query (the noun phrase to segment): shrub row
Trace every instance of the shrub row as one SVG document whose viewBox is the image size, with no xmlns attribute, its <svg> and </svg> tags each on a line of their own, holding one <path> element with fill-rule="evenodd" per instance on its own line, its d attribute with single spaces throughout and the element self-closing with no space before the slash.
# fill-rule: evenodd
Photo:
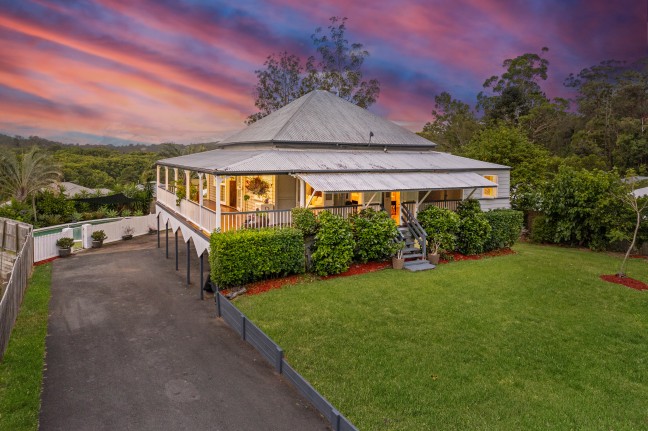
<svg viewBox="0 0 648 431">
<path fill-rule="evenodd" d="M 395 241 L 397 234 L 396 224 L 387 213 L 369 208 L 363 210 L 346 220 L 327 211 L 321 213 L 318 218 L 309 209 L 293 209 L 293 222 L 296 228 L 300 229 L 306 237 L 314 236 L 312 255 L 312 270 L 319 275 L 327 275 L 340 273 L 346 271 L 354 259 L 363 263 L 373 260 L 381 260 L 391 257 L 396 251 L 397 245 Z"/>
<path fill-rule="evenodd" d="M 304 272 L 304 240 L 301 231 L 291 228 L 283 229 L 251 229 L 228 232 L 224 233 L 214 232 L 211 236 L 210 244 L 211 248 L 210 261 L 212 282 L 221 288 L 245 284 L 268 278 Z"/>
<path fill-rule="evenodd" d="M 419 213 L 418 219 L 428 235 L 428 245 L 431 252 L 456 250 L 463 254 L 476 254 L 496 249 L 512 246 L 519 237 L 521 232 L 523 220 L 523 213 L 519 211 L 504 209 L 482 212 L 478 200 L 465 200 L 458 206 L 457 213 L 432 206 Z"/>
</svg>

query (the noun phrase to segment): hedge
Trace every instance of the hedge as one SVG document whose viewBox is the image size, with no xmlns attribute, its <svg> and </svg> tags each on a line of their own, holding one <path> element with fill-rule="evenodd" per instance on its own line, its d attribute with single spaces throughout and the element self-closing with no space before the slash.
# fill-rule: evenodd
<svg viewBox="0 0 648 431">
<path fill-rule="evenodd" d="M 341 217 L 334 215 L 327 211 L 323 211 L 319 216 L 319 229 L 315 237 L 314 252 L 312 255 L 313 268 L 315 273 L 322 276 L 341 273 L 349 269 L 354 253 L 355 243 L 351 226 L 349 222 Z"/>
<path fill-rule="evenodd" d="M 211 249 L 210 259 L 211 271 L 211 280 L 220 288 L 235 286 L 269 278 L 304 272 L 304 239 L 301 231 L 292 228 L 276 229 L 266 229 L 257 230 L 247 229 L 223 233 L 215 232 L 211 235 L 210 245 Z"/>
<path fill-rule="evenodd" d="M 510 247 L 517 241 L 521 233 L 523 222 L 523 212 L 509 209 L 497 209 L 483 213 L 485 217 L 491 226 L 491 231 L 484 245 L 484 250 L 486 251 Z"/>
<path fill-rule="evenodd" d="M 395 221 L 384 211 L 376 211 L 371 208 L 367 208 L 354 215 L 350 218 L 355 242 L 355 248 L 354 255 L 357 260 L 363 263 L 375 260 L 383 260 L 392 256 L 396 253 L 397 249 L 396 239 L 398 232 Z"/>
<path fill-rule="evenodd" d="M 429 253 L 437 253 L 441 251 L 451 251 L 455 249 L 456 238 L 460 220 L 459 216 L 454 211 L 433 206 L 431 206 L 418 213 L 417 218 L 419 222 L 427 234 L 428 247 Z"/>
<path fill-rule="evenodd" d="M 457 251 L 466 255 L 478 254 L 484 252 L 484 247 L 491 231 L 490 225 L 483 212 L 478 201 L 472 199 L 463 201 L 457 207 L 457 213 L 460 217 L 459 226 L 457 232 Z"/>
</svg>

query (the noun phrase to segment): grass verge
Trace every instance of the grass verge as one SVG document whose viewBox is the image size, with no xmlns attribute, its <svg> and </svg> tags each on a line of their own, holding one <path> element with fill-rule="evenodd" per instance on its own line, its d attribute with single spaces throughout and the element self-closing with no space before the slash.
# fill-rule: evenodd
<svg viewBox="0 0 648 431">
<path fill-rule="evenodd" d="M 36 267 L 26 293 L 3 360 L 0 364 L 0 430 L 24 431 L 38 429 L 41 390 L 44 360 L 51 278 L 51 264 Z"/>
<path fill-rule="evenodd" d="M 616 272 L 620 259 L 609 255 L 565 248 L 520 244 L 515 255 L 443 265 L 433 271 L 418 273 L 389 270 L 364 275 L 290 286 L 258 295 L 237 299 L 236 305 L 285 349 L 288 361 L 361 430 L 611 429 L 621 430 L 648 429 L 648 293 L 599 280 L 599 275 Z M 627 271 L 631 277 L 648 282 L 648 262 L 633 259 Z"/>
</svg>

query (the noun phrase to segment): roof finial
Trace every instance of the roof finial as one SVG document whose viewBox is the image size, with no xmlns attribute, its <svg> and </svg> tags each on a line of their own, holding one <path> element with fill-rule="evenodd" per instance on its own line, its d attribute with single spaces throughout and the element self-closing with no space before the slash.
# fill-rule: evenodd
<svg viewBox="0 0 648 431">
<path fill-rule="evenodd" d="M 371 130 L 369 133 L 369 146 L 371 143 L 371 139 L 374 135 L 374 134 Z"/>
</svg>

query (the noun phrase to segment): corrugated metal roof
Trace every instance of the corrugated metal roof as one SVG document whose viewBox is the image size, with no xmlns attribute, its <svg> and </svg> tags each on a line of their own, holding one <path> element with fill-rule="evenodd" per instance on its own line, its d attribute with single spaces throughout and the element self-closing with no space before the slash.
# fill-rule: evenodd
<svg viewBox="0 0 648 431">
<path fill-rule="evenodd" d="M 642 188 L 634 190 L 633 194 L 637 197 L 648 196 L 648 187 L 643 187 L 645 188 Z"/>
<path fill-rule="evenodd" d="M 276 142 L 300 144 L 363 145 L 369 145 L 370 132 L 372 132 L 371 145 L 380 146 L 397 146 L 434 148 L 435 144 L 392 122 L 382 118 L 327 91 L 317 90 L 305 95 L 238 132 L 221 141 L 222 146 L 246 143 L 261 143 Z"/>
<path fill-rule="evenodd" d="M 475 173 L 462 172 L 464 173 L 353 173 L 325 173 L 303 174 L 296 175 L 312 186 L 316 191 L 329 192 L 349 192 L 353 191 L 364 192 L 370 192 L 389 191 L 458 189 L 469 188 L 497 187 L 497 184 L 487 180 L 483 177 Z"/>
<path fill-rule="evenodd" d="M 221 149 L 161 160 L 158 164 L 211 173 L 235 174 L 258 173 L 341 172 L 404 171 L 480 170 L 489 169 L 510 169 L 505 166 L 432 151 L 417 152 L 407 151 L 391 151 L 387 152 L 366 150 L 362 151 L 336 150 L 289 150 L 285 149 L 265 150 L 234 150 Z"/>
</svg>

